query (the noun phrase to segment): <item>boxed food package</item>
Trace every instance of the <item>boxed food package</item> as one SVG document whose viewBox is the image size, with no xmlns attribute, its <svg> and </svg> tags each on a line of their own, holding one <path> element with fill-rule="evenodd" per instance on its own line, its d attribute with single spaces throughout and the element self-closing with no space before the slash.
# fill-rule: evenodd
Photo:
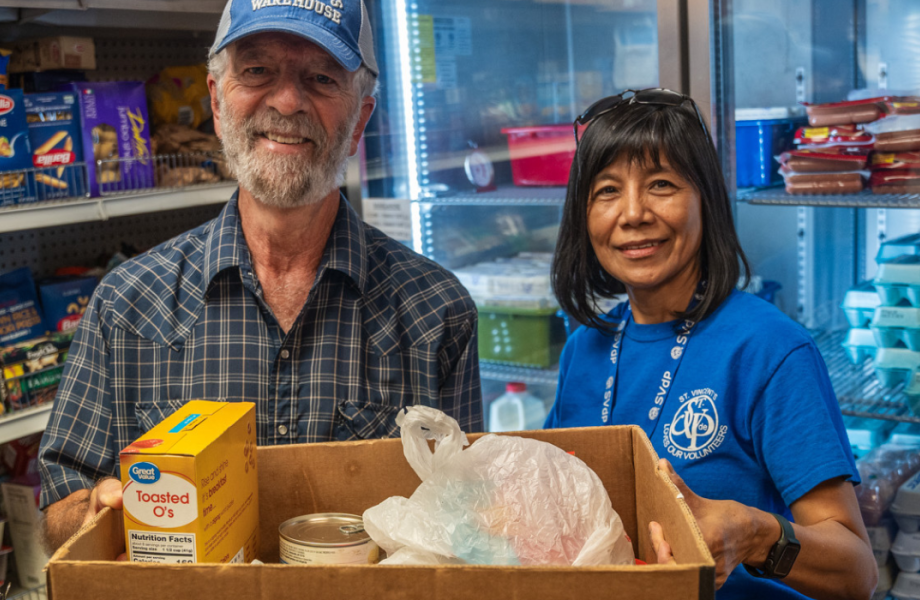
<svg viewBox="0 0 920 600">
<path fill-rule="evenodd" d="M 87 164 L 87 179 L 89 192 L 92 196 L 155 187 L 154 171 L 150 148 L 151 143 L 144 84 L 140 82 L 85 82 L 72 84 L 72 88 L 78 97 L 82 131 L 83 151 Z"/>
<path fill-rule="evenodd" d="M 96 68 L 95 49 L 92 37 L 55 36 L 42 38 L 21 42 L 14 45 L 9 67 L 11 73 L 52 70 L 57 69 L 74 69 L 91 70 Z"/>
<path fill-rule="evenodd" d="M 363 589 L 379 600 L 403 598 L 430 598 L 434 600 L 458 600 L 484 596 L 497 600 L 570 598 L 576 589 L 581 600 L 608 599 L 614 589 L 619 596 L 636 600 L 714 599 L 714 563 L 687 505 L 678 496 L 678 490 L 657 467 L 657 456 L 642 430 L 631 425 L 524 432 L 517 435 L 554 444 L 581 459 L 600 477 L 640 559 L 654 563 L 646 524 L 653 519 L 661 523 L 678 564 L 595 567 L 537 567 L 461 565 L 424 566 L 333 565 L 160 565 L 114 561 L 124 549 L 123 518 L 107 508 L 55 553 L 48 565 L 49 591 L 54 600 L 113 599 L 158 600 L 165 597 L 264 598 L 300 600 L 305 594 L 328 600 L 347 600 Z M 359 514 L 393 496 L 410 497 L 421 482 L 405 458 L 401 439 L 275 446 L 258 448 L 260 520 L 260 560 L 271 564 L 279 562 L 279 525 L 292 517 L 320 513 Z M 467 435 L 471 443 L 482 435 Z"/>
<path fill-rule="evenodd" d="M 41 487 L 30 483 L 7 482 L 0 486 L 7 518 L 7 526 L 9 530 L 20 585 L 25 588 L 34 588 L 46 584 L 44 568 L 49 559 L 41 544 L 41 513 L 37 506 Z"/>
<path fill-rule="evenodd" d="M 32 150 L 32 166 L 38 170 L 35 174 L 35 191 L 38 200 L 80 196 L 86 194 L 85 167 L 77 164 L 83 162 L 83 151 L 76 94 L 72 92 L 50 92 L 35 94 L 26 94 L 24 98 L 25 110 Z"/>
<path fill-rule="evenodd" d="M 39 289 L 45 326 L 48 331 L 66 333 L 75 331 L 79 322 L 87 307 L 92 294 L 97 284 L 96 277 L 60 277 L 39 281 Z"/>
<path fill-rule="evenodd" d="M 256 453 L 255 404 L 246 402 L 226 403 L 195 400 L 187 403 L 121 452 L 120 460 L 124 507 L 125 543 L 129 560 L 136 562 L 179 564 L 184 563 L 248 563 L 256 558 L 259 548 L 259 504 Z"/>
<path fill-rule="evenodd" d="M 0 206 L 29 202 L 35 199 L 32 181 L 27 170 L 32 168 L 32 155 L 22 90 L 11 89 L 0 92 Z"/>
<path fill-rule="evenodd" d="M 35 291 L 35 286 L 29 267 L 22 267 L 0 275 L 0 347 L 15 342 L 39 337 L 45 333 Z"/>
</svg>

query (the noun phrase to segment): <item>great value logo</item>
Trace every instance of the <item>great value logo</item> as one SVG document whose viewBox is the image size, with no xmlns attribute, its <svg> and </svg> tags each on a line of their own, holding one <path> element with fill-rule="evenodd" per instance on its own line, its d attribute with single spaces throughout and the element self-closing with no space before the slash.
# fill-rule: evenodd
<svg viewBox="0 0 920 600">
<path fill-rule="evenodd" d="M 0 95 L 0 115 L 8 113 L 14 109 L 15 103 L 13 99 L 9 97 L 4 95 Z"/>
<path fill-rule="evenodd" d="M 153 484 L 160 480 L 161 475 L 159 469 L 155 464 L 147 462 L 141 462 L 130 466 L 129 473 L 130 478 L 136 482 L 143 484 Z"/>
</svg>

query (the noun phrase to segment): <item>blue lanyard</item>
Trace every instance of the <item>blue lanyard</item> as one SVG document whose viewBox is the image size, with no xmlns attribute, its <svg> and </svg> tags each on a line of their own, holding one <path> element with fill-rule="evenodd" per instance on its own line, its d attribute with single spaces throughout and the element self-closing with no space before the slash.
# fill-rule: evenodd
<svg viewBox="0 0 920 600">
<path fill-rule="evenodd" d="M 675 344 L 670 351 L 671 360 L 664 372 L 656 390 L 648 412 L 648 418 L 637 424 L 645 430 L 650 438 L 657 425 L 659 416 L 673 386 L 674 380 L 683 358 L 686 353 L 686 348 L 695 325 L 695 321 L 685 320 L 678 330 L 676 337 Z M 623 336 L 627 323 L 632 317 L 631 308 L 627 305 L 624 316 L 618 326 L 615 334 L 609 358 L 611 364 L 610 373 L 606 381 L 601 413 L 601 422 L 606 425 L 610 422 L 614 399 L 613 395 L 617 381 L 620 350 Z M 691 307 L 695 303 L 695 299 L 691 303 Z"/>
</svg>

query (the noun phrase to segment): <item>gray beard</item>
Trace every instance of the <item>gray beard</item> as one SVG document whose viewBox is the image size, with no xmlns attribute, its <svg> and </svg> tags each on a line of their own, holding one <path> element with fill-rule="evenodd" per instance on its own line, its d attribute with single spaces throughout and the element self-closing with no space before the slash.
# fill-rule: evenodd
<svg viewBox="0 0 920 600">
<path fill-rule="evenodd" d="M 357 112 L 336 132 L 331 142 L 322 127 L 304 114 L 285 118 L 273 109 L 267 109 L 248 117 L 237 116 L 220 93 L 219 101 L 222 111 L 222 142 L 228 166 L 237 178 L 240 186 L 265 205 L 280 208 L 294 208 L 319 203 L 342 184 L 350 148 L 350 136 L 359 116 Z M 310 156 L 298 155 L 279 156 L 259 151 L 256 146 L 257 140 L 265 130 L 280 133 L 285 137 L 308 138 L 312 145 Z"/>
</svg>

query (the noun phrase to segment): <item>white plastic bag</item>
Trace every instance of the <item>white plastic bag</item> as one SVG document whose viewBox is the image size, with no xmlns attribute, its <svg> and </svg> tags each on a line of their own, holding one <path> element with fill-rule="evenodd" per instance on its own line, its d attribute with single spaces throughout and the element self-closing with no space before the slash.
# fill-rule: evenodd
<svg viewBox="0 0 920 600">
<path fill-rule="evenodd" d="M 634 564 L 633 548 L 598 476 L 579 459 L 546 442 L 510 436 L 485 435 L 465 451 L 460 450 L 469 443 L 455 420 L 430 407 L 414 406 L 398 415 L 405 456 L 423 482 L 410 498 L 392 497 L 363 513 L 365 530 L 389 556 L 381 564 L 575 565 Z M 434 454 L 429 449 L 428 438 L 436 441 Z"/>
</svg>

